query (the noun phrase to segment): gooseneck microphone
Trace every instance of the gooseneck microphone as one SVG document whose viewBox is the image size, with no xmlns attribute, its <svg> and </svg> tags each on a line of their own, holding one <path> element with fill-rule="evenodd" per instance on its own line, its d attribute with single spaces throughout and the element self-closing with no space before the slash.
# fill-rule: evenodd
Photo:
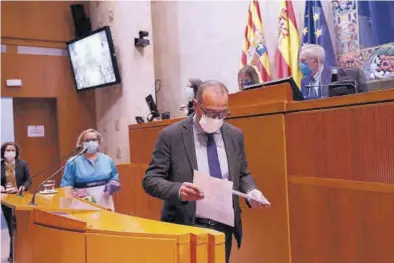
<svg viewBox="0 0 394 263">
<path fill-rule="evenodd" d="M 31 200 L 29 204 L 30 205 L 34 206 L 38 204 L 35 203 L 35 199 L 36 195 L 41 187 L 47 182 L 51 179 L 55 177 L 60 171 L 64 169 L 64 167 L 73 162 L 77 159 L 76 158 L 84 154 L 87 150 L 87 148 L 85 148 L 80 152 L 70 161 L 62 166 L 55 172 L 47 178 L 37 187 L 33 193 L 32 199 Z"/>
<path fill-rule="evenodd" d="M 29 182 L 31 185 L 33 178 L 34 178 L 46 171 L 50 168 L 54 166 L 54 164 L 56 164 L 61 161 L 65 159 L 79 151 L 83 149 L 81 146 L 79 146 L 75 148 L 70 152 L 67 155 L 63 156 L 59 159 L 58 159 L 56 163 L 52 163 L 48 165 L 48 166 L 31 176 L 25 181 L 21 184 L 23 185 L 27 182 Z M 22 197 L 23 195 L 23 191 L 20 190 L 22 189 L 18 189 L 18 193 L 17 195 Z"/>
</svg>

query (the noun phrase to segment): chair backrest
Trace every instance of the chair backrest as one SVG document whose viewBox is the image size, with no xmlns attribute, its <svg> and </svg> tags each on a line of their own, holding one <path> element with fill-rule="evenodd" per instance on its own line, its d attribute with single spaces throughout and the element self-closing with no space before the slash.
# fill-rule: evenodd
<svg viewBox="0 0 394 263">
<path fill-rule="evenodd" d="M 358 68 L 349 67 L 347 68 L 342 68 L 338 70 L 339 80 L 339 81 L 343 82 L 350 81 L 354 81 L 357 89 L 357 92 L 367 92 L 368 90 L 367 85 L 367 81 L 363 70 Z"/>
</svg>

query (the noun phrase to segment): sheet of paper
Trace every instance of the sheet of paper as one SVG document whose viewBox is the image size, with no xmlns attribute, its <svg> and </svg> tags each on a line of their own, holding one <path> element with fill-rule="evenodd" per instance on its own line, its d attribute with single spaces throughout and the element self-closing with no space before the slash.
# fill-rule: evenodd
<svg viewBox="0 0 394 263">
<path fill-rule="evenodd" d="M 270 205 L 271 203 L 264 197 L 263 196 L 262 200 L 254 199 L 255 198 L 250 198 L 248 195 L 238 191 L 234 190 L 233 189 L 233 194 L 237 195 L 246 199 L 250 199 L 249 198 L 257 202 L 261 202 L 259 203 Z"/>
<path fill-rule="evenodd" d="M 109 194 L 104 192 L 105 185 L 100 186 L 83 188 L 75 189 L 73 190 L 76 191 L 81 190 L 87 195 L 81 198 L 87 201 L 95 203 L 113 211 L 115 209 L 113 200 L 112 195 Z"/>
<path fill-rule="evenodd" d="M 93 198 L 93 202 L 112 210 L 113 212 L 114 210 L 114 204 L 112 196 L 109 194 L 104 192 L 105 185 L 104 185 L 102 186 L 101 186 L 85 188 L 86 189 L 89 196 Z"/>
<path fill-rule="evenodd" d="M 214 220 L 230 226 L 234 226 L 234 216 L 233 201 L 232 194 L 233 182 L 226 180 L 218 179 L 206 174 L 200 172 L 195 170 L 193 183 L 200 188 L 204 195 L 204 199 L 200 200 L 196 202 L 196 216 L 199 217 Z"/>
</svg>

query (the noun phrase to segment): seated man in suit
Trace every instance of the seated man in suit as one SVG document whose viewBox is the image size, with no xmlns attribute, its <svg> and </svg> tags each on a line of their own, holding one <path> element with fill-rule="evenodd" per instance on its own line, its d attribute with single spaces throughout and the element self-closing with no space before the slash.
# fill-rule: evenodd
<svg viewBox="0 0 394 263">
<path fill-rule="evenodd" d="M 197 170 L 208 175 L 224 180 L 232 180 L 234 190 L 246 193 L 249 197 L 262 202 L 249 201 L 252 207 L 259 207 L 270 206 L 264 200 L 262 193 L 258 190 L 256 185 L 248 168 L 244 145 L 244 139 L 242 131 L 223 120 L 230 115 L 228 104 L 228 91 L 223 83 L 216 81 L 206 81 L 200 85 L 194 101 L 195 113 L 183 120 L 167 127 L 160 132 L 152 155 L 152 159 L 144 177 L 142 184 L 146 192 L 153 196 L 164 200 L 164 207 L 162 211 L 161 220 L 167 222 L 215 229 L 225 234 L 225 240 L 226 262 L 229 262 L 232 240 L 232 235 L 234 235 L 240 247 L 242 237 L 241 210 L 238 197 L 233 195 L 234 227 L 223 224 L 196 214 L 196 201 L 203 199 L 204 195 L 193 182 L 193 170 Z"/>
<path fill-rule="evenodd" d="M 319 45 L 313 44 L 304 44 L 301 48 L 299 55 L 299 68 L 303 75 L 301 83 L 301 91 L 305 99 L 317 99 L 323 97 L 328 97 L 328 87 L 320 87 L 323 85 L 327 85 L 331 83 L 331 69 L 325 66 L 325 52 L 323 48 Z"/>
</svg>

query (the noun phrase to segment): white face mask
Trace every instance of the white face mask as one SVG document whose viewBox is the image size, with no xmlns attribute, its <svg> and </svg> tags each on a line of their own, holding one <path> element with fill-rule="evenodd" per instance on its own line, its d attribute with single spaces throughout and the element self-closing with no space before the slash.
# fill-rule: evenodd
<svg viewBox="0 0 394 263">
<path fill-rule="evenodd" d="M 207 133 L 213 133 L 219 130 L 225 121 L 222 119 L 213 119 L 208 117 L 203 114 L 199 122 L 203 130 Z"/>
<path fill-rule="evenodd" d="M 9 162 L 13 162 L 11 161 L 15 160 L 16 152 L 14 151 L 5 151 L 4 154 L 4 158 Z"/>
<path fill-rule="evenodd" d="M 87 153 L 96 153 L 98 150 L 98 146 L 99 146 L 97 141 L 90 141 L 88 142 L 84 142 L 83 145 L 84 148 L 87 149 Z"/>
<path fill-rule="evenodd" d="M 194 98 L 194 89 L 188 86 L 185 90 L 185 92 L 189 100 L 195 99 Z"/>
</svg>

